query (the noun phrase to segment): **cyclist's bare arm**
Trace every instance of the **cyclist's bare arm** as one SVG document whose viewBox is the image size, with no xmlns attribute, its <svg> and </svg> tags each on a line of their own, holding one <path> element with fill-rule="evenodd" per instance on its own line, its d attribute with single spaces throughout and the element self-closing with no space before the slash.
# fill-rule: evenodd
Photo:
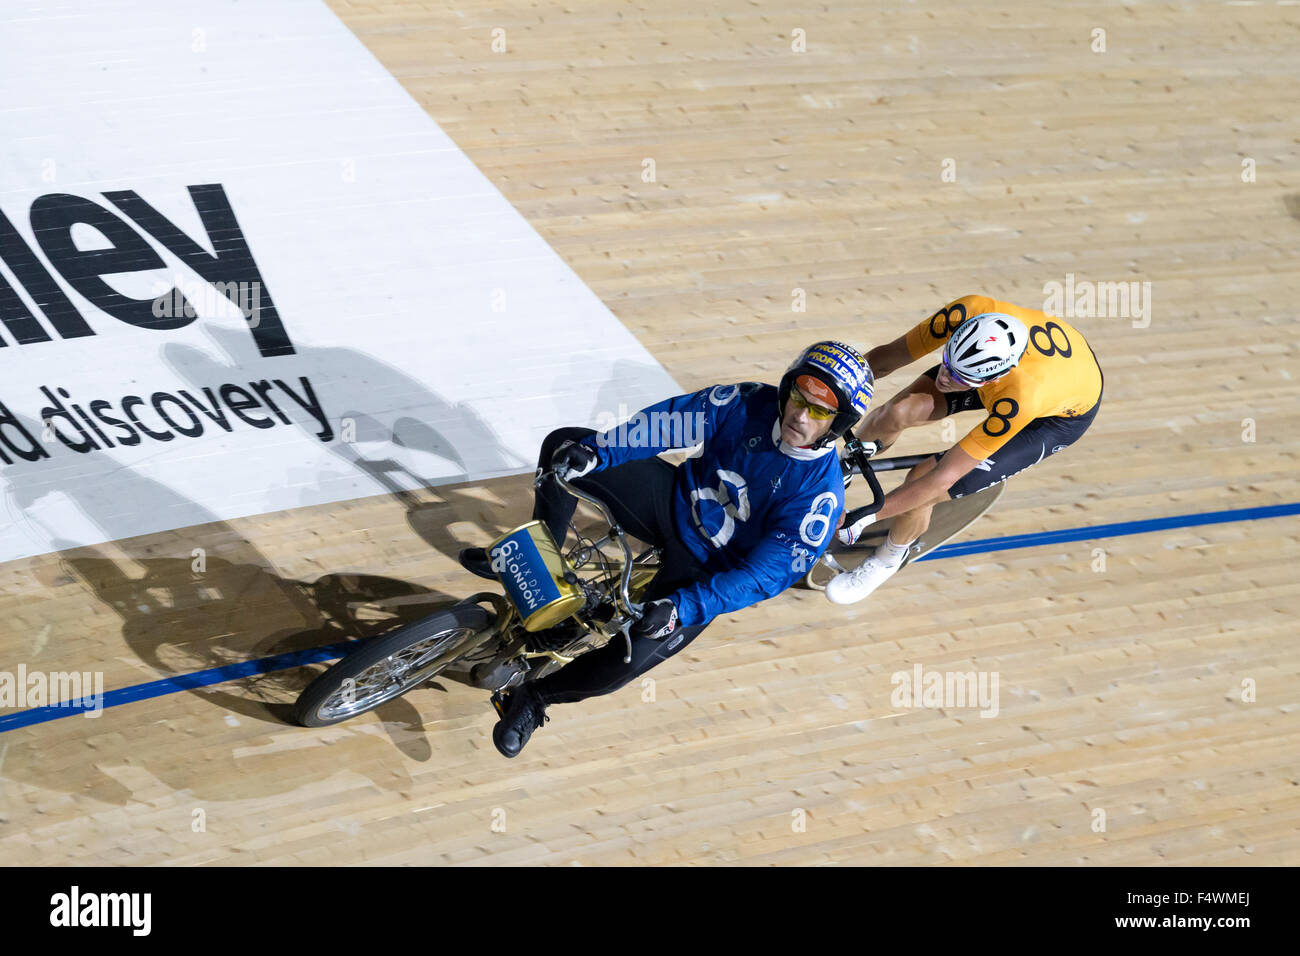
<svg viewBox="0 0 1300 956">
<path fill-rule="evenodd" d="M 917 508 L 947 500 L 949 489 L 959 480 L 976 467 L 978 461 L 958 446 L 953 446 L 926 474 L 899 487 L 886 495 L 883 506 L 875 516 L 876 520 L 882 520 Z"/>
<path fill-rule="evenodd" d="M 876 380 L 878 380 L 907 365 L 913 361 L 906 343 L 906 334 L 890 342 L 874 348 L 868 352 L 866 358 Z"/>
<path fill-rule="evenodd" d="M 892 398 L 889 402 L 871 409 L 855 430 L 856 437 L 865 442 L 874 442 L 879 453 L 890 447 L 907 427 L 926 421 L 937 420 L 947 415 L 946 404 L 928 379 L 921 378 Z M 876 380 L 914 361 L 907 344 L 907 333 L 894 340 L 871 350 L 867 357 Z"/>
</svg>

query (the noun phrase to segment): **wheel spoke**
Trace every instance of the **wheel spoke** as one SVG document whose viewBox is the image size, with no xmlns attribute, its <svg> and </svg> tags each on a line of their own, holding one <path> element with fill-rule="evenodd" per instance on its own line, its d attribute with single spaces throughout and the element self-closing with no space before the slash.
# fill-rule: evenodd
<svg viewBox="0 0 1300 956">
<path fill-rule="evenodd" d="M 375 663 L 353 678 L 350 686 L 342 686 L 319 707 L 318 713 L 322 718 L 331 720 L 363 712 L 409 689 L 406 677 L 473 633 L 470 628 L 454 628 L 423 639 Z"/>
</svg>

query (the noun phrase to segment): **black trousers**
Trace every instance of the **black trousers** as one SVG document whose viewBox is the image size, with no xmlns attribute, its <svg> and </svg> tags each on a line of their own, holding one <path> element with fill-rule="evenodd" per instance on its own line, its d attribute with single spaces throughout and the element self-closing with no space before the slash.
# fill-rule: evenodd
<svg viewBox="0 0 1300 956">
<path fill-rule="evenodd" d="M 603 500 L 626 532 L 661 549 L 660 569 L 642 599 L 648 601 L 666 596 L 682 586 L 707 577 L 706 572 L 678 538 L 673 519 L 674 466 L 654 456 L 590 474 L 573 482 L 576 487 Z M 530 685 L 544 703 L 567 703 L 614 692 L 687 646 L 708 624 L 680 628 L 666 639 L 632 638 L 631 662 L 625 664 L 626 643 L 620 635 L 604 647 L 584 654 L 558 671 Z M 551 479 L 536 491 L 533 517 L 545 522 L 562 548 L 578 501 Z M 577 441 L 596 433 L 587 428 L 561 428 L 550 433 L 542 444 L 538 468 L 549 471 L 553 453 L 567 441 Z"/>
</svg>

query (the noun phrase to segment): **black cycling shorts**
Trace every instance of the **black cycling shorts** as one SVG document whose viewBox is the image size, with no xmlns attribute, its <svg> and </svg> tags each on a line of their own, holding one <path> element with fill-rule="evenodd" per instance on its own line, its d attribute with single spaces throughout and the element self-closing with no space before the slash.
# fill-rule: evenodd
<svg viewBox="0 0 1300 956">
<path fill-rule="evenodd" d="M 1097 403 L 1088 412 L 1076 417 L 1050 416 L 1033 419 L 991 457 L 978 464 L 949 489 L 950 498 L 959 498 L 1000 482 L 1068 447 L 1082 437 L 1095 418 L 1101 404 L 1100 394 Z M 963 411 L 984 410 L 977 391 L 973 390 L 945 393 L 948 415 Z M 923 373 L 933 380 L 937 377 L 939 365 Z M 935 459 L 941 458 L 943 454 L 936 454 Z"/>
</svg>

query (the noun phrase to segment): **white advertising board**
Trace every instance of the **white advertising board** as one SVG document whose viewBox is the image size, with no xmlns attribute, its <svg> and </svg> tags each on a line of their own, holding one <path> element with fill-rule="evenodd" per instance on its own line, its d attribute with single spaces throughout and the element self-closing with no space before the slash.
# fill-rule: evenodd
<svg viewBox="0 0 1300 956">
<path fill-rule="evenodd" d="M 532 469 L 540 441 L 550 429 L 649 404 L 679 391 L 674 381 L 347 29 L 317 0 L 264 0 L 143 1 L 68 5 L 65 15 L 9 19 L 0 33 L 0 206 L 0 491 L 8 520 L 0 524 L 0 561 L 205 522 L 379 494 L 391 488 L 467 481 Z"/>
</svg>

